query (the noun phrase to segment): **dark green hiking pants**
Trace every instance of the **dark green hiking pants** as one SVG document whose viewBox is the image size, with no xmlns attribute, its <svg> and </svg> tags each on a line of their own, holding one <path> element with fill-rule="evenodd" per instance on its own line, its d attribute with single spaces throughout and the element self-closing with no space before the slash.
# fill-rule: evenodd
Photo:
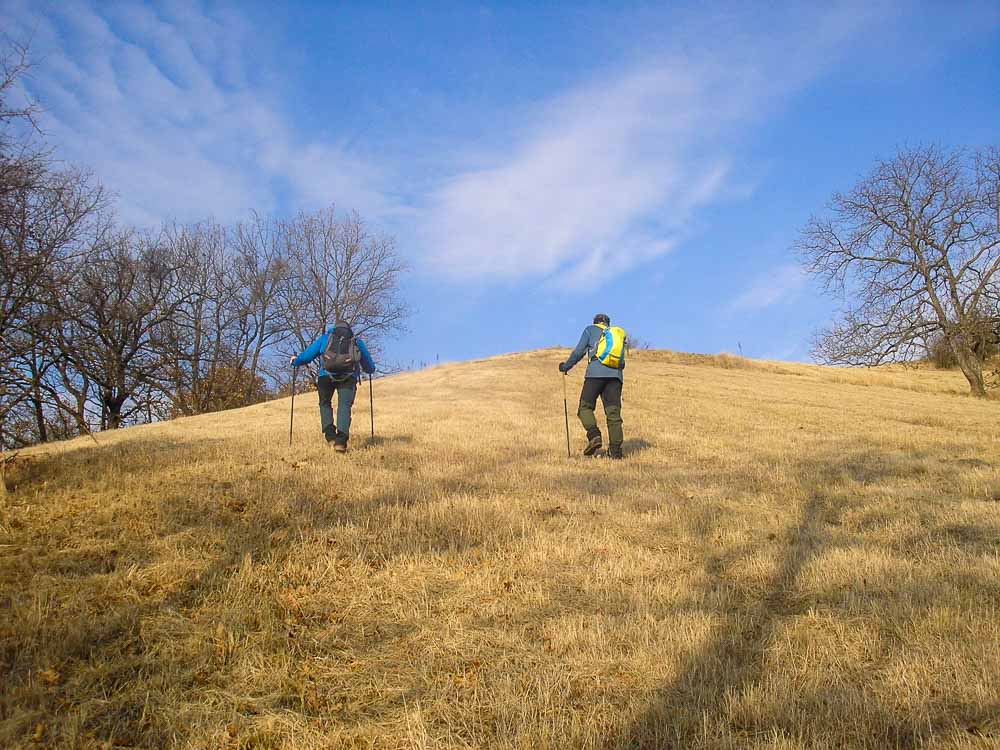
<svg viewBox="0 0 1000 750">
<path fill-rule="evenodd" d="M 356 397 L 357 385 L 353 377 L 345 381 L 335 381 L 328 376 L 324 375 L 317 380 L 317 385 L 322 429 L 327 440 L 332 441 L 339 437 L 346 443 L 350 431 L 352 407 Z M 337 394 L 337 413 L 336 424 L 334 420 L 332 406 L 332 398 L 335 390 Z"/>
<path fill-rule="evenodd" d="M 622 381 L 617 378 L 589 378 L 585 378 L 579 405 L 578 416 L 590 439 L 600 433 L 596 419 L 595 411 L 597 398 L 601 398 L 607 420 L 610 446 L 621 446 L 623 441 L 623 424 L 621 412 Z"/>
</svg>

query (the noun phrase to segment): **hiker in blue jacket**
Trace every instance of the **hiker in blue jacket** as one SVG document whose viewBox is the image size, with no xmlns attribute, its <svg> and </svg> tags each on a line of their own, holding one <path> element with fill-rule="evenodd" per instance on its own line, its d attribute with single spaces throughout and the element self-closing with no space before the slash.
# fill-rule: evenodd
<svg viewBox="0 0 1000 750">
<path fill-rule="evenodd" d="M 318 372 L 317 385 L 322 430 L 328 443 L 333 443 L 336 452 L 347 452 L 351 420 L 351 413 L 362 371 L 370 374 L 375 372 L 376 367 L 367 348 L 362 340 L 354 336 L 352 329 L 346 322 L 338 321 L 336 325 L 320 336 L 299 355 L 290 359 L 290 364 L 295 367 L 303 366 L 320 357 L 321 366 Z M 336 424 L 333 417 L 332 400 L 335 390 L 338 397 Z"/>
</svg>

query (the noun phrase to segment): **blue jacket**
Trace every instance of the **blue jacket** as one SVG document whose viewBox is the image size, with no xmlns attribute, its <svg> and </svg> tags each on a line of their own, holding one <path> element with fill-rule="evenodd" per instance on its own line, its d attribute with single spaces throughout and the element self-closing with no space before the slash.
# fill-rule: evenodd
<svg viewBox="0 0 1000 750">
<path fill-rule="evenodd" d="M 294 359 L 293 365 L 297 367 L 307 365 L 321 355 L 326 349 L 328 338 L 335 327 L 331 327 L 327 332 L 321 335 L 308 347 Z M 354 378 L 357 383 L 361 378 L 361 369 L 370 374 L 375 372 L 376 367 L 366 346 L 360 338 L 355 339 L 361 355 L 361 362 L 355 367 Z M 321 367 L 317 376 L 321 377 L 330 375 Z"/>
<path fill-rule="evenodd" d="M 623 375 L 621 370 L 607 367 L 592 357 L 596 354 L 598 344 L 604 336 L 603 332 L 597 325 L 591 325 L 585 328 L 577 345 L 566 361 L 567 369 L 571 368 L 585 356 L 589 355 L 591 359 L 588 364 L 585 377 L 590 378 L 615 378 L 623 381 Z"/>
</svg>

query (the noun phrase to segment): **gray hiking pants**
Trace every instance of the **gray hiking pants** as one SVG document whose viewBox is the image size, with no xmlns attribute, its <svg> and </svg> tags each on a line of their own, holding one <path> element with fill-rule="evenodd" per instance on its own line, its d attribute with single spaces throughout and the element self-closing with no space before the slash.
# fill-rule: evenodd
<svg viewBox="0 0 1000 750">
<path fill-rule="evenodd" d="M 353 376 L 343 381 L 336 381 L 325 375 L 317 379 L 321 424 L 322 430 L 327 440 L 332 441 L 339 438 L 345 442 L 349 436 L 351 421 L 351 413 L 357 390 L 357 384 Z M 337 414 L 335 423 L 332 408 L 332 398 L 335 390 L 337 394 Z"/>
</svg>

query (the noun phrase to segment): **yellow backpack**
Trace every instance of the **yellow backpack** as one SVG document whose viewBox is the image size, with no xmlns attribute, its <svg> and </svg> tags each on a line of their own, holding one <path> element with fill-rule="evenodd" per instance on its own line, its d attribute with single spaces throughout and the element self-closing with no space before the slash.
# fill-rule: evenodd
<svg viewBox="0 0 1000 750">
<path fill-rule="evenodd" d="M 613 369 L 623 370 L 625 366 L 626 333 L 621 327 L 609 327 L 602 324 L 596 324 L 604 333 L 597 345 L 594 358 L 602 364 Z"/>
</svg>

